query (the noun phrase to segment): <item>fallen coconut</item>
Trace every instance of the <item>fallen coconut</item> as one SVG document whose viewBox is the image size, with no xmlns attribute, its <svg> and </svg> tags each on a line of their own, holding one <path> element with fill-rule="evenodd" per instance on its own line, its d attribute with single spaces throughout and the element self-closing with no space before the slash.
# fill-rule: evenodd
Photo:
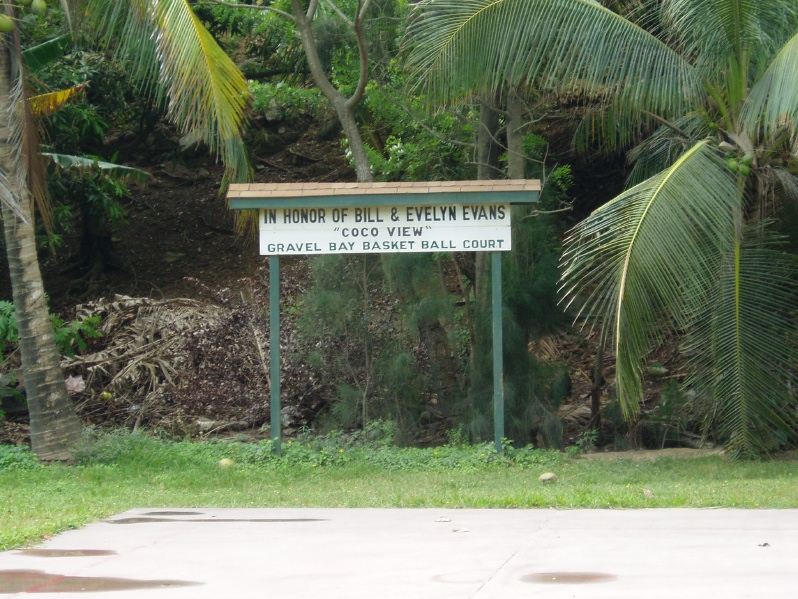
<svg viewBox="0 0 798 599">
<path fill-rule="evenodd" d="M 538 479 L 540 483 L 551 483 L 557 481 L 557 475 L 551 472 L 547 472 L 540 475 Z"/>
<path fill-rule="evenodd" d="M 233 466 L 235 462 L 231 459 L 227 458 L 222 458 L 219 462 L 219 467 L 224 469 L 225 468 L 229 468 Z"/>
</svg>

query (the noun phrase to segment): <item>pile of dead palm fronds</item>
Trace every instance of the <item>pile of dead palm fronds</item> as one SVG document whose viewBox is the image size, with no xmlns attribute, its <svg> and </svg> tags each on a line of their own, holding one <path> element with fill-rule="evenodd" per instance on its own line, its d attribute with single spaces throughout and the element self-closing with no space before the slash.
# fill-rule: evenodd
<svg viewBox="0 0 798 599">
<path fill-rule="evenodd" d="M 103 334 L 96 351 L 66 359 L 62 363 L 62 367 L 75 383 L 73 388 L 79 413 L 87 420 L 95 424 L 125 425 L 137 428 L 142 422 L 157 419 L 164 411 L 164 390 L 173 384 L 189 357 L 186 348 L 186 341 L 189 336 L 216 329 L 223 317 L 224 309 L 212 304 L 189 299 L 158 300 L 117 296 L 109 300 L 103 299 L 78 306 L 76 318 L 80 320 L 93 315 L 102 319 L 98 330 Z"/>
<path fill-rule="evenodd" d="M 68 390 L 72 393 L 77 410 L 85 422 L 102 427 L 153 428 L 180 437 L 259 429 L 269 417 L 270 382 L 269 377 L 269 322 L 264 308 L 241 293 L 231 293 L 212 302 L 187 299 L 158 300 L 119 296 L 82 305 L 77 308 L 76 320 L 99 315 L 101 337 L 90 341 L 89 351 L 62 361 Z M 283 374 L 284 425 L 295 429 L 308 425 L 325 403 L 320 378 L 300 356 L 306 352 L 298 347 L 290 326 L 281 331 L 281 342 L 287 358 Z"/>
</svg>

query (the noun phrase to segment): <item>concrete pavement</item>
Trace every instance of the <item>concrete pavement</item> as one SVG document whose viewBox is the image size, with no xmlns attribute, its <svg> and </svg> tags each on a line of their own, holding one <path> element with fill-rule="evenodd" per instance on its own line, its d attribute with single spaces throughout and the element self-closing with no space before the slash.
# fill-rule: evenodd
<svg viewBox="0 0 798 599">
<path fill-rule="evenodd" d="M 126 599 L 284 598 L 409 599 L 623 598 L 784 599 L 798 597 L 798 510 L 659 509 L 639 510 L 507 510 L 401 509 L 136 509 L 58 536 L 31 551 L 0 552 L 0 597 L 36 594 L 62 598 L 85 596 Z"/>
</svg>

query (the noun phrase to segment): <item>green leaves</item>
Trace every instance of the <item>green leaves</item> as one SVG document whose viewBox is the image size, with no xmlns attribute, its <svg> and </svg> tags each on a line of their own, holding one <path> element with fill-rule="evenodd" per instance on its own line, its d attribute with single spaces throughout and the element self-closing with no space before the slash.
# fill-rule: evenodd
<svg viewBox="0 0 798 599">
<path fill-rule="evenodd" d="M 748 131 L 760 131 L 769 136 L 783 127 L 790 131 L 794 140 L 796 121 L 798 117 L 798 79 L 795 74 L 798 70 L 798 32 L 781 49 L 763 75 L 751 89 L 742 112 L 742 118 Z"/>
<path fill-rule="evenodd" d="M 707 423 L 717 427 L 729 450 L 752 456 L 770 451 L 796 427 L 795 399 L 791 397 L 789 382 L 794 376 L 793 370 L 798 360 L 795 335 L 795 299 L 798 294 L 798 257 L 784 253 L 782 240 L 762 224 L 746 226 L 741 239 L 736 239 L 731 252 L 718 256 L 717 280 L 707 301 L 695 304 L 690 330 L 685 347 L 691 374 L 686 383 L 702 397 L 711 398 L 715 405 L 713 421 Z"/>
<path fill-rule="evenodd" d="M 639 20 L 648 30 L 590 0 L 422 0 L 416 4 L 408 34 L 408 62 L 418 87 L 444 102 L 487 91 L 534 88 L 589 107 L 575 139 L 582 149 L 599 137 L 607 150 L 627 146 L 658 124 L 663 126 L 629 155 L 636 164 L 631 179 L 638 184 L 599 209 L 571 232 L 563 260 L 565 293 L 570 302 L 583 302 L 578 314 L 594 319 L 612 335 L 617 359 L 616 389 L 627 418 L 635 416 L 640 396 L 643 359 L 653 343 L 668 332 L 690 333 L 688 345 L 695 373 L 689 382 L 697 392 L 718 402 L 717 420 L 731 447 L 748 453 L 764 450 L 764 432 L 776 428 L 795 434 L 795 423 L 782 406 L 790 405 L 787 380 L 796 361 L 795 311 L 787 309 L 797 298 L 794 258 L 780 251 L 763 231 L 761 220 L 777 199 L 798 196 L 798 183 L 792 174 L 798 112 L 798 4 L 793 0 L 667 0 L 650 4 L 657 14 Z M 728 170 L 713 146 L 722 141 L 736 149 Z"/>
<path fill-rule="evenodd" d="M 246 177 L 248 165 L 240 130 L 249 96 L 246 80 L 232 61 L 218 45 L 194 14 L 186 0 L 160 1 L 151 16 L 158 32 L 157 42 L 161 81 L 167 90 L 169 115 L 184 132 L 196 131 L 201 133 L 203 141 L 220 154 L 234 178 Z"/>
<path fill-rule="evenodd" d="M 676 114 L 704 95 L 690 64 L 654 36 L 622 17 L 589 0 L 423 0 L 416 5 L 407 38 L 411 48 L 407 62 L 419 81 L 433 97 L 446 101 L 475 91 L 527 84 L 576 96 L 611 97 L 614 105 L 643 107 L 662 115 Z"/>
<path fill-rule="evenodd" d="M 140 183 L 145 183 L 149 180 L 149 175 L 146 171 L 113 163 L 103 161 L 93 158 L 84 157 L 55 153 L 42 152 L 42 156 L 48 158 L 60 167 L 65 168 L 91 169 L 96 168 L 106 172 L 109 175 L 118 179 L 130 180 Z"/>
<path fill-rule="evenodd" d="M 66 51 L 72 46 L 73 41 L 72 34 L 65 34 L 55 37 L 47 41 L 27 49 L 22 52 L 23 63 L 27 71 L 34 72 L 38 71 L 47 65 L 62 57 Z"/>
<path fill-rule="evenodd" d="M 86 349 L 86 339 L 102 337 L 102 333 L 98 329 L 100 322 L 100 316 L 90 316 L 83 319 L 66 322 L 55 314 L 50 314 L 50 319 L 59 353 L 63 356 L 74 356 L 76 349 L 82 351 Z M 7 301 L 0 301 L 0 359 L 4 359 L 9 349 L 17 349 L 19 342 L 19 335 L 14 305 Z"/>
<path fill-rule="evenodd" d="M 737 182 L 708 143 L 702 142 L 689 150 L 667 170 L 627 191 L 599 209 L 573 229 L 567 240 L 563 259 L 565 295 L 571 303 L 583 289 L 587 296 L 579 314 L 594 319 L 611 332 L 616 354 L 616 381 L 618 397 L 627 418 L 636 414 L 641 394 L 642 361 L 653 341 L 666 331 L 681 330 L 688 325 L 688 308 L 706 301 L 716 281 L 714 267 L 719 256 L 727 254 L 729 241 L 741 219 Z"/>
<path fill-rule="evenodd" d="M 663 4 L 663 16 L 675 41 L 681 49 L 682 55 L 691 57 L 702 76 L 722 85 L 729 74 L 727 70 L 732 57 L 747 75 L 749 64 L 757 69 L 763 60 L 767 61 L 789 38 L 798 18 L 798 5 L 792 0 L 688 0 L 666 0 Z"/>
<path fill-rule="evenodd" d="M 243 180 L 249 176 L 250 171 L 241 130 L 245 117 L 244 113 L 250 98 L 245 78 L 194 14 L 187 0 L 127 0 L 109 3 L 103 0 L 85 0 L 87 28 L 100 32 L 102 39 L 116 50 L 118 56 L 127 58 L 130 62 L 132 75 L 142 82 L 144 90 L 165 101 L 169 116 L 183 133 L 193 133 L 219 155 L 227 167 L 229 180 Z"/>
<path fill-rule="evenodd" d="M 574 228 L 566 242 L 563 279 L 566 298 L 573 303 L 580 292 L 587 295 L 579 313 L 611 331 L 616 357 L 616 383 L 618 397 L 627 419 L 635 416 L 642 393 L 643 364 L 646 354 L 665 333 L 688 334 L 684 349 L 689 359 L 687 387 L 714 405 L 711 422 L 732 450 L 749 455 L 774 448 L 773 431 L 782 431 L 783 440 L 796 429 L 795 404 L 789 385 L 797 361 L 794 300 L 798 295 L 798 258 L 782 251 L 778 240 L 760 224 L 743 224 L 742 179 L 730 172 L 710 144 L 703 142 L 690 149 L 669 168 L 633 188 L 602 207 Z"/>
</svg>

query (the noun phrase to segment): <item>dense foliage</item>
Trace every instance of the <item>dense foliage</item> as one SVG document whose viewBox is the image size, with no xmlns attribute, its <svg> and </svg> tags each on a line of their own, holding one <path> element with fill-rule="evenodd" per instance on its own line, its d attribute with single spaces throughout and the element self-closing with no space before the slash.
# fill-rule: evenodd
<svg viewBox="0 0 798 599">
<path fill-rule="evenodd" d="M 798 185 L 794 165 L 795 121 L 798 111 L 798 97 L 791 72 L 797 49 L 798 14 L 794 1 L 759 3 L 746 0 L 675 0 L 621 4 L 621 15 L 596 3 L 577 0 L 471 0 L 467 2 L 419 1 L 409 34 L 415 41 L 409 65 L 425 91 L 446 101 L 470 93 L 530 86 L 586 106 L 575 143 L 585 149 L 598 140 L 608 150 L 639 144 L 629 155 L 635 166 L 631 187 L 580 223 L 568 238 L 564 260 L 564 289 L 569 301 L 579 306 L 579 313 L 601 326 L 616 355 L 616 390 L 627 420 L 634 421 L 639 415 L 647 353 L 665 337 L 686 335 L 687 375 L 684 388 L 712 407 L 704 414 L 706 428 L 740 453 L 759 453 L 796 440 L 795 364 L 798 353 L 795 331 L 798 262 L 780 234 L 772 231 L 771 221 L 786 215 L 780 206 L 796 202 Z M 780 229 L 793 238 L 795 229 L 785 223 Z"/>
<path fill-rule="evenodd" d="M 561 405 L 571 398 L 571 364 L 535 353 L 536 341 L 566 329 L 575 315 L 600 332 L 592 380 L 594 441 L 665 442 L 665 430 L 682 430 L 718 440 L 742 454 L 762 454 L 798 442 L 796 363 L 798 164 L 795 151 L 798 98 L 793 70 L 798 50 L 798 11 L 793 1 L 713 0 L 620 1 L 566 0 L 371 0 L 243 2 L 239 7 L 199 1 L 192 10 L 174 3 L 123 2 L 91 1 L 81 25 L 100 29 L 99 39 L 75 34 L 75 45 L 35 65 L 35 93 L 77 90 L 42 117 L 48 152 L 86 156 L 82 168 L 48 169 L 55 219 L 45 243 L 57 245 L 59 232 L 82 231 L 85 269 L 97 264 L 91 256 L 108 251 L 114 228 L 125 220 L 126 179 L 101 160 L 128 161 L 171 119 L 190 141 L 201 141 L 224 160 L 230 177 L 246 178 L 260 145 L 238 134 L 246 110 L 252 129 L 319 128 L 321 136 L 338 136 L 360 180 L 401 181 L 536 177 L 544 183 L 538 206 L 514 208 L 513 251 L 503 257 L 506 435 L 517 444 L 564 445 Z M 492 375 L 487 261 L 473 254 L 327 256 L 314 261 L 307 292 L 291 306 L 299 317 L 303 354 L 288 357 L 308 363 L 323 380 L 326 409 L 315 417 L 316 428 L 367 431 L 376 419 L 394 422 L 401 442 L 414 442 L 432 431 L 454 430 L 478 443 L 492 434 Z M 577 149 L 588 155 L 628 152 L 627 190 L 601 207 L 592 196 L 598 175 L 573 169 Z M 179 69 L 204 70 L 200 55 L 176 43 L 137 53 L 159 26 L 175 27 L 177 37 L 201 39 L 221 65 L 193 88 Z M 652 354 L 668 343 L 679 345 L 681 373 L 656 393 L 657 407 L 645 405 Z M 39 49 L 63 30 L 62 14 L 54 7 L 41 17 L 27 14 L 18 22 L 24 46 Z M 0 305 L 0 355 L 13 344 L 12 311 Z M 230 98 L 202 117 L 223 78 Z M 603 345 L 616 361 L 613 380 L 603 380 Z M 568 209 L 574 200 L 588 217 L 576 226 Z M 73 347 L 90 330 L 70 330 Z M 300 9 L 310 11 L 309 30 L 303 30 Z M 627 172 L 600 173 L 616 182 Z M 155 58 L 163 72 L 153 81 Z"/>
</svg>

